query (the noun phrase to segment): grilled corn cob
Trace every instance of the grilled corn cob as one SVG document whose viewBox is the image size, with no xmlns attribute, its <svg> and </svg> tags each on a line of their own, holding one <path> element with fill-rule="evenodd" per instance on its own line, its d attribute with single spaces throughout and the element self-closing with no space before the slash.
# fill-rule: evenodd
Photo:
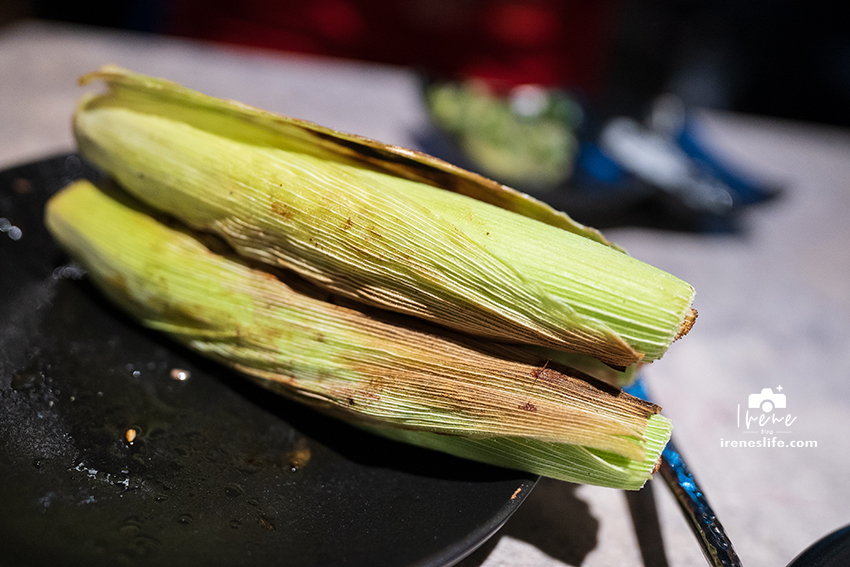
<svg viewBox="0 0 850 567">
<path fill-rule="evenodd" d="M 487 462 L 567 480 L 624 488 L 639 488 L 652 472 L 671 430 L 669 421 L 657 414 L 658 407 L 582 377 L 580 373 L 540 358 L 540 351 L 531 347 L 500 344 L 446 330 L 414 318 L 358 305 L 332 296 L 290 272 L 261 270 L 231 253 L 226 246 L 175 223 L 165 224 L 152 210 L 125 193 L 79 181 L 52 198 L 46 209 L 46 225 L 57 240 L 89 271 L 90 278 L 105 294 L 147 326 L 164 332 L 189 347 L 250 376 L 267 387 L 386 436 Z"/>
<path fill-rule="evenodd" d="M 74 128 L 81 153 L 141 200 L 176 217 L 193 228 L 218 233 L 243 257 L 293 270 L 329 292 L 486 338 L 586 354 L 618 369 L 657 359 L 693 322 L 693 289 L 687 283 L 628 256 L 591 230 L 529 197 L 425 155 L 203 95 L 167 81 L 108 67 L 82 78 L 83 83 L 102 78 L 109 87 L 107 93 L 85 97 L 75 113 Z"/>
</svg>

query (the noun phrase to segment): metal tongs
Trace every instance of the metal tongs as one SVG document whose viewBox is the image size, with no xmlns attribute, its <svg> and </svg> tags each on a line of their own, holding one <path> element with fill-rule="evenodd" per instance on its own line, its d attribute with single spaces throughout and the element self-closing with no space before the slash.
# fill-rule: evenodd
<svg viewBox="0 0 850 567">
<path fill-rule="evenodd" d="M 676 499 L 698 541 L 709 564 L 716 567 L 740 566 L 742 565 L 723 527 L 708 502 L 704 493 L 671 439 L 663 452 L 659 472 Z M 648 401 L 652 401 L 640 376 L 634 383 L 625 389 L 628 393 Z"/>
</svg>

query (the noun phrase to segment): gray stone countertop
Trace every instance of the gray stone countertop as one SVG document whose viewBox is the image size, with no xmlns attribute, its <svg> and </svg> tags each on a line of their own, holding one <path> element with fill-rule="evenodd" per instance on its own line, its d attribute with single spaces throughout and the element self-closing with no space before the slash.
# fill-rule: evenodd
<svg viewBox="0 0 850 567">
<path fill-rule="evenodd" d="M 784 197 L 746 212 L 743 235 L 689 235 L 638 229 L 617 229 L 607 234 L 633 255 L 691 282 L 699 292 L 695 304 L 701 315 L 691 334 L 645 372 L 650 389 L 675 425 L 675 438 L 733 541 L 745 566 L 782 567 L 813 541 L 850 522 L 850 447 L 844 422 L 850 419 L 850 180 L 850 133 L 843 130 L 749 116 L 702 112 L 698 118 L 719 151 L 756 174 L 786 185 Z M 417 147 L 417 133 L 428 127 L 415 75 L 407 69 L 322 59 L 26 20 L 0 29 L 0 168 L 74 149 L 68 121 L 81 90 L 76 85 L 78 76 L 108 62 L 171 79 L 206 93 L 229 98 L 398 145 Z M 488 543 L 461 563 L 465 567 L 643 565 L 625 494 L 619 491 L 543 480 L 516 514 Z M 738 406 L 745 410 L 749 394 L 782 386 L 790 412 L 796 418 L 783 440 L 817 441 L 817 448 L 724 448 L 724 441 L 762 438 L 737 425 Z M 706 564 L 669 491 L 658 478 L 653 483 L 667 559 L 674 566 Z"/>
</svg>

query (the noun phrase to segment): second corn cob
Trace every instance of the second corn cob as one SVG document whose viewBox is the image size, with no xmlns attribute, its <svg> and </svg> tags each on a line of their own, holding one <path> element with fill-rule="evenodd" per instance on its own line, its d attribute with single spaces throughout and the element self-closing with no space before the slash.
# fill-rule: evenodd
<svg viewBox="0 0 850 567">
<path fill-rule="evenodd" d="M 194 349 L 253 377 L 263 385 L 391 437 L 492 463 L 564 479 L 625 488 L 638 488 L 651 473 L 670 432 L 669 421 L 657 414 L 657 407 L 612 389 L 574 378 L 567 368 L 552 368 L 531 348 L 493 344 L 442 330 L 410 318 L 328 301 L 333 299 L 301 279 L 259 270 L 211 249 L 183 227 L 163 225 L 148 209 L 116 190 L 101 191 L 87 182 L 79 182 L 54 197 L 47 206 L 46 225 L 63 246 L 89 270 L 91 279 L 110 297 L 148 326 L 163 331 Z"/>
</svg>

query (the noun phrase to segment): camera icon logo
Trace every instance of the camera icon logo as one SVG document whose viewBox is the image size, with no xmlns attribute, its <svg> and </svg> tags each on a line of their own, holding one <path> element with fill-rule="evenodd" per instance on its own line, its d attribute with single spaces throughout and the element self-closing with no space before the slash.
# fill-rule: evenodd
<svg viewBox="0 0 850 567">
<path fill-rule="evenodd" d="M 786 395 L 779 393 L 774 394 L 771 388 L 763 388 L 760 394 L 750 394 L 748 406 L 750 408 L 761 408 L 763 412 L 767 413 L 771 412 L 774 408 L 786 408 Z"/>
</svg>

